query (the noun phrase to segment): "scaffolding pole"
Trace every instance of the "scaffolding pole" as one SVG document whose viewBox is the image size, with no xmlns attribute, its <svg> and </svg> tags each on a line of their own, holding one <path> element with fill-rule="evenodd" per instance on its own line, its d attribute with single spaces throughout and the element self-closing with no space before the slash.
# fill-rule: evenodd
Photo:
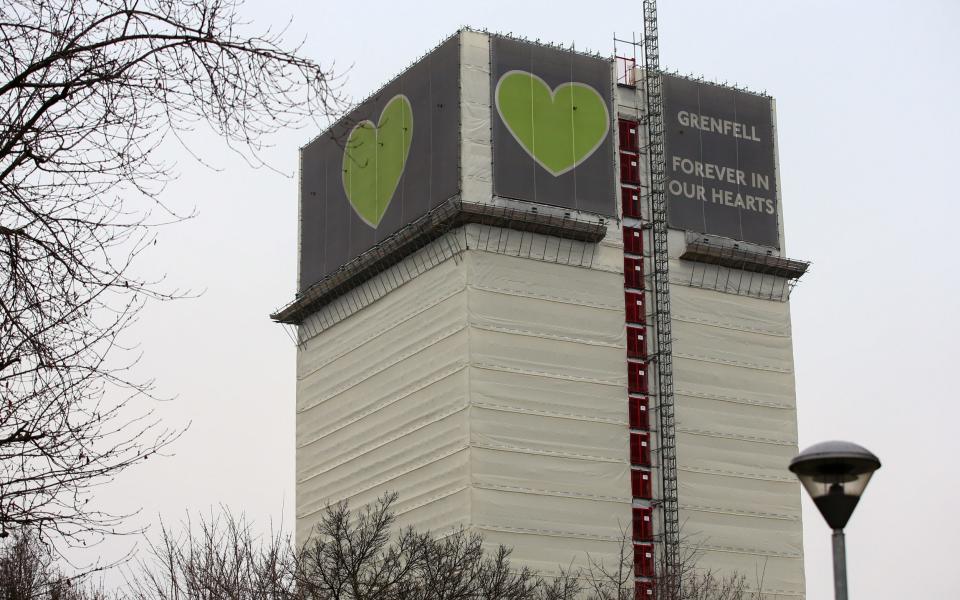
<svg viewBox="0 0 960 600">
<path fill-rule="evenodd" d="M 672 361 L 672 331 L 670 297 L 667 213 L 665 189 L 664 127 L 663 112 L 662 84 L 659 60 L 659 45 L 656 0 L 643 0 L 644 27 L 643 32 L 643 48 L 645 69 L 648 151 L 650 175 L 649 196 L 651 215 L 653 250 L 653 274 L 657 352 L 657 372 L 659 431 L 659 447 L 662 495 L 660 502 L 663 531 L 663 563 L 667 569 L 658 585 L 673 587 L 666 597 L 680 596 L 680 575 L 677 571 L 680 561 L 680 525 L 679 518 L 673 370 Z"/>
</svg>

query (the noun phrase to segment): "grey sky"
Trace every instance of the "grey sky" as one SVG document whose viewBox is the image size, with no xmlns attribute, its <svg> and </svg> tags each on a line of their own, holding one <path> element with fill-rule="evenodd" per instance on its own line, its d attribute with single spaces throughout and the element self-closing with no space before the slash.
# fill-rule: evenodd
<svg viewBox="0 0 960 600">
<path fill-rule="evenodd" d="M 666 67 L 767 91 L 777 99 L 781 174 L 788 255 L 814 262 L 792 299 L 801 447 L 834 437 L 851 439 L 873 450 L 884 463 L 847 530 L 851 595 L 860 598 L 955 598 L 960 588 L 953 570 L 960 520 L 955 506 L 958 405 L 951 385 L 960 326 L 954 228 L 960 219 L 956 192 L 948 178 L 956 175 L 960 120 L 957 115 L 960 4 L 953 2 L 794 2 L 789 1 L 660 2 L 661 58 Z M 200 167 L 173 144 L 166 154 L 178 161 L 181 179 L 168 187 L 165 198 L 179 209 L 199 208 L 196 219 L 167 229 L 140 267 L 148 274 L 166 273 L 170 286 L 207 290 L 199 299 L 149 306 L 132 334 L 146 353 L 137 370 L 158 380 L 160 392 L 179 397 L 159 409 L 170 425 L 193 423 L 171 456 L 131 470 L 100 495 L 103 504 L 120 509 L 144 508 L 139 521 L 179 518 L 185 509 L 206 509 L 221 502 L 256 519 L 293 522 L 294 346 L 267 314 L 293 297 L 296 276 L 297 148 L 320 131 L 314 128 L 278 135 L 266 157 L 288 178 L 265 169 L 253 170 L 209 135 L 197 133 L 189 142 L 219 170 Z M 345 90 L 357 99 L 374 90 L 464 23 L 611 54 L 613 32 L 625 37 L 643 28 L 639 2 L 369 2 L 309 3 L 257 0 L 243 10 L 256 29 L 290 23 L 288 40 L 307 39 L 303 52 L 342 69 L 352 65 Z M 829 598 L 831 593 L 829 531 L 808 501 L 804 513 L 809 598 Z"/>
</svg>

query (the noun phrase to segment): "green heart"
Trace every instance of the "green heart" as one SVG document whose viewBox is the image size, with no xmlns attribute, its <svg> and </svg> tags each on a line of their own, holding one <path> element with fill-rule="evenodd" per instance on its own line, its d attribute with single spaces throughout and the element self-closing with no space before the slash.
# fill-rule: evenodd
<svg viewBox="0 0 960 600">
<path fill-rule="evenodd" d="M 393 97 L 383 109 L 377 125 L 368 119 L 359 123 L 351 130 L 345 145 L 342 167 L 343 186 L 348 199 L 358 216 L 374 229 L 378 226 L 392 199 L 407 161 L 413 132 L 413 116 L 410 101 L 405 95 L 400 94 Z"/>
<path fill-rule="evenodd" d="M 542 78 L 524 71 L 514 70 L 504 74 L 497 83 L 495 95 L 497 111 L 512 135 L 537 163 L 556 177 L 577 166 L 594 153 L 606 137 L 609 129 L 609 114 L 603 97 L 592 86 L 577 82 L 564 83 L 552 90 Z"/>
</svg>

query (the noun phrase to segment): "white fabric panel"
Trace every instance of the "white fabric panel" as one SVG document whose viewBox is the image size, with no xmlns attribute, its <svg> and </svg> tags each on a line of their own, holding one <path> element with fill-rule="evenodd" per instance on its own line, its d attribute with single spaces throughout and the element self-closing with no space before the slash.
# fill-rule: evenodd
<svg viewBox="0 0 960 600">
<path fill-rule="evenodd" d="M 486 106 L 488 111 L 486 115 L 489 119 L 489 114 L 491 85 L 489 63 L 489 56 L 485 56 L 484 64 L 474 63 L 463 63 L 461 73 L 461 92 L 463 100 L 463 110 L 468 107 L 475 108 Z M 476 140 L 485 138 L 489 140 L 490 136 L 489 129 L 481 135 L 479 128 L 474 127 L 475 123 L 471 123 L 467 130 L 475 134 L 470 137 Z M 478 119 L 478 113 L 474 111 L 471 115 Z M 470 48 L 470 50 L 480 51 L 480 48 Z M 470 52 L 471 56 L 477 52 Z"/>
<path fill-rule="evenodd" d="M 537 298 L 527 298 L 510 293 L 489 292 L 477 287 L 470 293 L 470 325 L 476 328 L 513 333 L 542 336 L 548 338 L 618 348 L 621 352 L 625 347 L 623 334 L 624 322 L 622 310 L 616 310 L 582 306 L 571 308 L 567 305 L 553 306 Z M 564 309 L 577 312 L 578 320 L 563 319 L 561 313 Z"/>
<path fill-rule="evenodd" d="M 492 165 L 489 161 L 489 147 L 487 142 L 464 139 L 462 145 L 464 159 L 461 173 L 466 183 L 474 185 L 471 191 L 478 191 L 490 187 L 492 179 Z M 463 197 L 468 199 L 485 198 L 489 199 L 489 196 L 468 195 L 463 192 Z M 482 127 L 489 127 L 489 123 L 484 123 Z"/>
<path fill-rule="evenodd" d="M 400 495 L 398 502 L 393 505 L 397 519 L 394 527 L 394 531 L 411 526 L 422 532 L 429 531 L 442 534 L 452 529 L 469 526 L 469 489 L 466 484 L 448 480 L 444 486 L 429 487 L 431 482 L 425 482 L 409 477 L 404 477 L 396 480 L 403 484 L 397 487 L 383 486 L 369 492 L 355 496 L 350 502 L 350 506 L 358 508 L 375 502 L 385 490 L 397 491 Z M 323 517 L 322 508 L 298 517 L 296 535 L 298 540 L 306 540 Z M 466 473 L 465 465 L 458 464 L 441 473 L 440 477 Z M 462 458 L 466 456 L 466 449 L 458 455 Z M 418 475 L 423 470 L 412 473 Z"/>
<path fill-rule="evenodd" d="M 455 529 L 469 527 L 470 521 L 470 490 L 467 484 L 450 491 L 439 491 L 437 495 L 419 500 L 403 501 L 403 492 L 399 502 L 395 505 L 397 520 L 395 526 L 395 531 L 408 527 L 412 527 L 421 532 L 431 532 L 438 536 L 442 536 Z M 465 469 L 460 470 L 465 473 Z"/>
<path fill-rule="evenodd" d="M 455 361 L 441 360 L 432 361 L 416 373 L 410 373 L 402 363 L 360 383 L 351 391 L 349 401 L 327 401 L 302 412 L 297 424 L 298 447 L 315 442 L 325 436 L 334 435 L 343 428 L 352 431 L 357 427 L 370 428 L 370 423 L 380 423 L 385 417 L 398 410 L 405 411 L 414 407 L 438 402 L 445 405 L 455 401 L 464 404 L 466 384 L 465 362 L 462 356 Z"/>
<path fill-rule="evenodd" d="M 790 337 L 773 336 L 741 331 L 733 329 L 674 320 L 672 330 L 674 343 L 683 347 L 678 353 L 687 357 L 704 359 L 733 365 L 785 373 L 792 373 L 792 350 Z"/>
<path fill-rule="evenodd" d="M 596 500 L 474 488 L 472 496 L 472 520 L 476 526 L 509 529 L 542 536 L 575 538 L 619 542 L 624 532 L 630 530 L 631 522 L 630 505 L 621 503 L 600 503 Z"/>
<path fill-rule="evenodd" d="M 624 385 L 626 374 L 622 349 L 598 346 L 586 346 L 581 344 L 520 335 L 512 335 L 473 329 L 470 334 L 470 348 L 471 364 L 475 366 L 494 367 L 512 371 L 557 378 Z"/>
<path fill-rule="evenodd" d="M 462 441 L 457 440 L 427 452 L 399 454 L 377 461 L 372 457 L 365 457 L 320 477 L 297 483 L 298 512 L 298 527 L 312 528 L 328 504 L 347 499 L 353 507 L 361 507 L 375 501 L 386 492 L 397 492 L 399 496 L 395 509 L 400 513 L 406 513 L 418 507 L 416 514 L 425 519 L 433 518 L 430 512 L 435 500 L 449 496 L 468 486 L 468 452 Z M 468 506 L 463 506 L 459 513 L 465 522 L 469 518 Z"/>
<path fill-rule="evenodd" d="M 471 403 L 475 406 L 506 409 L 522 412 L 551 416 L 593 420 L 627 426 L 624 407 L 626 402 L 622 385 L 615 385 L 537 377 L 521 373 L 472 367 L 470 371 L 471 393 Z"/>
<path fill-rule="evenodd" d="M 487 65 L 489 68 L 489 36 L 485 33 L 465 29 L 460 31 L 461 41 L 461 59 L 464 64 L 475 65 Z"/>
<path fill-rule="evenodd" d="M 298 387 L 298 393 L 305 397 L 310 397 L 312 401 L 306 401 L 300 412 L 311 411 L 311 418 L 327 423 L 341 415 L 352 406 L 351 398 L 373 398 L 380 400 L 404 386 L 422 377 L 422 371 L 412 366 L 449 368 L 463 364 L 467 340 L 466 330 L 462 325 L 448 326 L 437 332 L 430 331 L 430 324 L 425 324 L 419 334 L 400 345 L 395 352 L 382 351 L 379 346 L 364 346 L 367 352 L 359 351 L 350 354 L 347 360 L 341 360 L 301 381 Z M 333 368 L 342 365 L 341 370 Z"/>
<path fill-rule="evenodd" d="M 745 514 L 772 515 L 790 517 L 800 517 L 800 496 L 794 482 L 785 479 L 767 480 L 755 478 L 726 476 L 713 473 L 704 473 L 692 471 L 687 468 L 680 468 L 679 495 L 681 505 L 702 508 L 732 511 Z"/>
<path fill-rule="evenodd" d="M 791 481 L 791 475 L 787 470 L 788 463 L 796 454 L 796 446 L 790 445 L 751 442 L 721 437 L 726 432 L 710 433 L 696 435 L 678 431 L 677 436 L 677 457 L 679 466 L 701 472 L 739 474 L 769 478 L 775 478 Z M 705 423 L 696 423 L 702 426 L 711 426 Z"/>
<path fill-rule="evenodd" d="M 501 543 L 514 547 L 514 561 L 548 573 L 587 561 L 587 554 L 604 561 L 617 555 L 623 531 L 630 527 L 631 509 L 625 379 L 626 373 L 621 274 L 480 252 L 467 252 L 470 356 L 472 523 L 492 544 Z"/>
<path fill-rule="evenodd" d="M 538 298 L 556 303 L 598 307 L 623 312 L 623 283 L 621 277 L 613 273 L 549 263 L 486 252 L 470 252 L 465 255 L 470 288 L 506 293 L 523 297 Z"/>
<path fill-rule="evenodd" d="M 671 289 L 671 305 L 674 327 L 680 322 L 690 321 L 710 325 L 787 337 L 791 334 L 789 308 L 787 303 L 721 293 L 711 290 L 674 285 Z"/>
<path fill-rule="evenodd" d="M 619 543 L 613 541 L 590 539 L 557 535 L 546 535 L 522 530 L 518 531 L 495 526 L 481 526 L 474 523 L 473 528 L 483 534 L 486 550 L 494 552 L 499 544 L 513 549 L 510 561 L 517 566 L 527 566 L 545 576 L 557 575 L 561 570 L 575 569 L 588 566 L 590 560 L 601 562 L 605 565 L 616 565 L 619 561 Z"/>
<path fill-rule="evenodd" d="M 791 409 L 776 408 L 678 395 L 675 402 L 677 430 L 682 431 L 697 432 L 696 426 L 703 427 L 706 422 L 710 432 L 722 432 L 740 439 L 786 443 L 795 448 L 797 441 L 795 414 Z"/>
<path fill-rule="evenodd" d="M 764 592 L 797 597 L 804 593 L 799 485 L 785 467 L 797 452 L 795 394 L 788 304 L 673 284 L 671 288 L 674 363 L 677 415 L 677 455 L 683 535 L 706 551 L 698 563 L 700 567 L 745 575 L 749 580 L 762 573 Z M 683 279 L 684 261 L 671 261 L 671 278 Z"/>
<path fill-rule="evenodd" d="M 311 372 L 298 381 L 299 412 L 313 411 L 314 417 L 332 426 L 348 416 L 343 412 L 364 408 L 363 402 L 380 400 L 405 386 L 412 385 L 442 370 L 465 362 L 466 356 L 465 340 L 458 333 L 465 331 L 465 317 L 466 295 L 461 293 L 418 313 L 415 318 L 408 318 L 374 337 L 370 337 L 366 343 L 341 354 L 321 368 Z M 327 405 L 328 401 L 362 386 L 363 399 L 360 405 L 341 402 Z M 425 371 L 411 370 L 405 362 L 424 358 Z M 440 355 L 441 360 L 437 363 L 432 356 L 424 357 L 418 356 L 436 354 L 433 346 L 441 346 L 451 354 Z M 364 325 L 371 325 L 376 321 L 372 318 Z"/>
<path fill-rule="evenodd" d="M 684 536 L 690 541 L 702 540 L 703 543 L 711 547 L 776 556 L 800 558 L 802 551 L 802 531 L 799 526 L 799 516 L 792 519 L 725 514 L 716 511 L 712 512 L 683 510 L 681 514 L 681 522 L 685 523 Z"/>
<path fill-rule="evenodd" d="M 680 357 L 686 348 L 682 343 L 675 344 L 674 367 L 675 388 L 677 394 L 708 398 L 736 400 L 744 402 L 776 407 L 793 408 L 795 401 L 795 387 L 792 375 L 774 372 L 732 366 Z"/>
<path fill-rule="evenodd" d="M 302 540 L 312 530 L 327 503 L 348 500 L 355 506 L 367 504 L 389 490 L 402 494 L 396 509 L 425 526 L 447 527 L 452 523 L 468 523 L 469 512 L 467 504 L 456 505 L 454 497 L 468 488 L 467 350 L 465 270 L 461 261 L 450 261 L 423 274 L 310 340 L 298 353 L 297 484 L 297 536 Z M 469 497 L 461 493 L 461 502 Z"/>
<path fill-rule="evenodd" d="M 389 483 L 393 478 L 421 463 L 426 455 L 441 458 L 465 446 L 464 440 L 468 427 L 465 409 L 444 418 L 425 424 L 414 430 L 401 431 L 404 435 L 393 438 L 366 440 L 356 452 L 340 453 L 321 467 L 316 467 L 317 453 L 299 452 L 298 463 L 307 474 L 298 479 L 299 497 L 298 505 L 300 514 L 304 514 L 323 506 L 330 500 L 338 501 L 365 490 L 367 486 L 376 485 L 383 486 L 380 492 L 394 488 Z"/>
<path fill-rule="evenodd" d="M 461 60 L 460 79 L 461 116 L 460 120 L 461 134 L 461 197 L 468 201 L 488 202 L 492 195 L 492 165 L 490 87 L 490 59 L 489 36 L 471 31 L 462 31 L 460 35 L 460 56 Z"/>
<path fill-rule="evenodd" d="M 419 429 L 462 411 L 466 408 L 466 372 L 461 370 L 424 388 L 400 398 L 375 410 L 368 410 L 352 419 L 329 428 L 317 438 L 300 438 L 298 445 L 298 453 L 303 463 L 303 468 L 298 470 L 298 479 L 314 477 L 351 459 L 411 434 L 416 434 Z M 335 402 L 339 405 L 362 404 L 367 399 L 363 393 L 349 395 L 345 402 Z M 315 415 L 311 414 L 301 419 L 306 429 L 313 420 Z M 327 421 L 321 420 L 314 425 L 325 425 Z"/>
<path fill-rule="evenodd" d="M 447 261 L 422 274 L 413 281 L 401 286 L 362 310 L 304 343 L 297 354 L 297 378 L 301 379 L 342 356 L 373 340 L 388 330 L 422 314 L 465 288 L 465 272 L 457 261 Z"/>
<path fill-rule="evenodd" d="M 523 492 L 535 492 L 547 495 L 561 495 L 586 498 L 593 498 L 607 502 L 618 502 L 630 506 L 630 470 L 625 460 L 617 461 L 592 461 L 551 455 L 521 454 L 501 450 L 473 447 L 470 454 L 472 479 L 474 487 Z"/>
<path fill-rule="evenodd" d="M 628 452 L 626 431 L 623 425 L 594 422 L 576 419 L 551 417 L 537 414 L 526 414 L 503 410 L 491 410 L 474 405 L 471 409 L 470 439 L 471 445 L 494 449 L 511 450 L 504 453 L 503 462 L 508 463 L 526 458 L 515 454 L 545 454 L 591 460 L 624 462 Z"/>
</svg>

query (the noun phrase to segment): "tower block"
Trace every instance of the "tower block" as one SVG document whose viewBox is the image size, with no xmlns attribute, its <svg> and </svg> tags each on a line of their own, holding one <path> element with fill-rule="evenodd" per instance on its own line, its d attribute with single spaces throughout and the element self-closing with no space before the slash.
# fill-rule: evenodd
<svg viewBox="0 0 960 600">
<path fill-rule="evenodd" d="M 463 526 L 483 534 L 487 544 L 513 547 L 513 561 L 547 575 L 592 561 L 617 564 L 624 535 L 632 545 L 638 596 L 652 592 L 661 558 L 698 550 L 698 567 L 743 575 L 771 598 L 804 597 L 800 488 L 785 467 L 798 450 L 789 294 L 808 264 L 785 257 L 777 165 L 774 104 L 771 97 L 661 74 L 654 104 L 635 65 L 623 70 L 623 61 L 466 29 L 456 33 L 301 149 L 299 267 L 296 298 L 271 317 L 297 329 L 296 537 L 306 541 L 329 504 L 347 500 L 356 508 L 396 491 L 398 524 L 439 533 Z M 654 195 L 653 177 L 661 176 L 662 198 Z M 652 110 L 663 127 L 652 132 Z"/>
</svg>

